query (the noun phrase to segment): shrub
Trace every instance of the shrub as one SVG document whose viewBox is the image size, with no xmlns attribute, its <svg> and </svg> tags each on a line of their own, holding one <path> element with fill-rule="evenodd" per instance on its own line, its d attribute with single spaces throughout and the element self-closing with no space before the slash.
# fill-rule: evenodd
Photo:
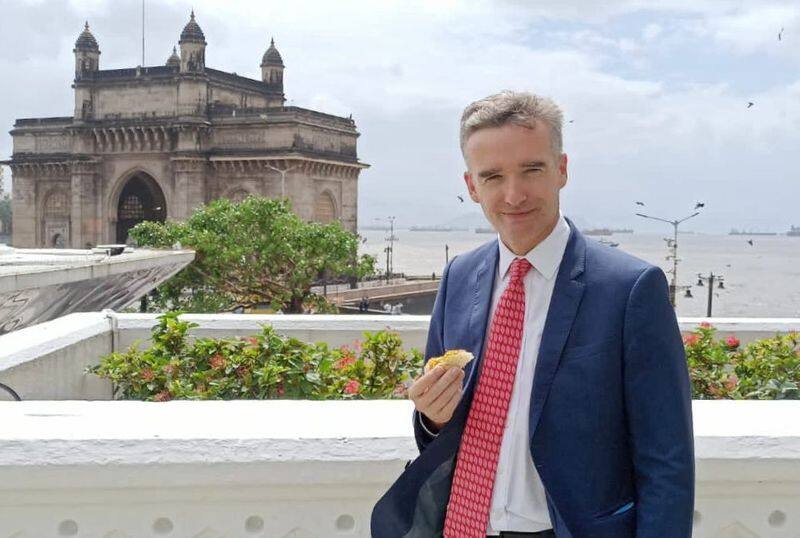
<svg viewBox="0 0 800 538">
<path fill-rule="evenodd" d="M 786 399 L 800 399 L 800 333 L 790 333 L 752 342 L 743 347 L 734 335 L 720 340 L 715 339 L 716 328 L 704 322 L 694 331 L 684 338 L 692 388 L 692 396 L 696 399 L 759 399 L 763 400 Z"/>
<path fill-rule="evenodd" d="M 405 397 L 406 383 L 422 366 L 422 354 L 413 348 L 409 354 L 402 350 L 402 342 L 397 334 L 389 331 L 365 332 L 363 342 L 331 349 L 324 343 L 306 343 L 276 333 L 271 326 L 263 325 L 261 333 L 254 336 L 236 339 L 197 338 L 190 344 L 187 332 L 198 324 L 180 320 L 178 311 L 160 315 L 151 335 L 152 346 L 142 352 L 135 343 L 126 352 L 117 352 L 101 358 L 100 363 L 86 371 L 113 381 L 114 398 L 159 401 L 178 399 L 352 399 Z"/>
</svg>

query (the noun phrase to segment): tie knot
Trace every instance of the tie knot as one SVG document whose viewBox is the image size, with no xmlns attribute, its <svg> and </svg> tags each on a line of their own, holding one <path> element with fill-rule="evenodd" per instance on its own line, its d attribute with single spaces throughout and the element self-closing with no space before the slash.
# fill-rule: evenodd
<svg viewBox="0 0 800 538">
<path fill-rule="evenodd" d="M 512 281 L 522 280 L 527 273 L 532 267 L 531 263 L 525 258 L 515 258 L 511 265 L 510 272 Z"/>
</svg>

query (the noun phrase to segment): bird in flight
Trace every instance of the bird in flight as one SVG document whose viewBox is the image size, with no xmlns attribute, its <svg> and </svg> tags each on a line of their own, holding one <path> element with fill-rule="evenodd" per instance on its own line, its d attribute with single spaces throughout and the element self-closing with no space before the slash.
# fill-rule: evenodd
<svg viewBox="0 0 800 538">
<path fill-rule="evenodd" d="M 748 239 L 747 242 L 750 246 L 754 246 L 754 243 L 752 239 Z"/>
<path fill-rule="evenodd" d="M 464 198 L 460 195 L 457 195 L 457 197 L 462 204 L 464 202 Z"/>
<path fill-rule="evenodd" d="M 568 120 L 568 123 L 574 123 L 574 119 L 570 119 L 572 120 Z"/>
<path fill-rule="evenodd" d="M 695 206 L 695 209 L 703 208 L 705 205 L 705 203 L 703 202 L 697 202 Z"/>
<path fill-rule="evenodd" d="M 782 35 L 784 31 L 784 30 L 783 26 L 777 36 L 779 41 L 783 40 L 782 39 Z"/>
<path fill-rule="evenodd" d="M 640 201 L 635 201 L 636 205 L 642 206 L 646 206 L 645 205 L 644 203 Z"/>
<path fill-rule="evenodd" d="M 754 103 L 753 102 L 749 102 L 748 101 L 747 106 L 748 109 L 754 106 Z"/>
</svg>

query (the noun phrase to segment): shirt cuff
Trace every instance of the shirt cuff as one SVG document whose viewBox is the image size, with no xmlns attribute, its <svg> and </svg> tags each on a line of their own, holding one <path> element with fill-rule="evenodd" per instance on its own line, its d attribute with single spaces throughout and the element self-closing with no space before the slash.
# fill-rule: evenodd
<svg viewBox="0 0 800 538">
<path fill-rule="evenodd" d="M 430 430 L 426 425 L 423 419 L 423 416 L 421 412 L 417 412 L 419 422 L 421 426 L 425 433 L 434 438 L 438 436 L 438 432 L 434 433 L 430 431 Z"/>
</svg>

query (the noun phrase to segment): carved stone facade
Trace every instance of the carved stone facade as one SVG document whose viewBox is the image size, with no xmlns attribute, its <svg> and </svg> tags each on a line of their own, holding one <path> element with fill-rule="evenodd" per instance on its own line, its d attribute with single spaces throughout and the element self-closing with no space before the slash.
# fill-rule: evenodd
<svg viewBox="0 0 800 538">
<path fill-rule="evenodd" d="M 358 162 L 357 147 L 358 132 L 352 118 L 339 117 L 297 107 L 284 106 L 282 58 L 272 42 L 261 60 L 261 81 L 205 67 L 205 37 L 193 15 L 180 36 L 180 57 L 175 50 L 164 66 L 100 70 L 100 49 L 87 24 L 75 45 L 75 110 L 70 117 L 18 119 L 12 131 L 14 153 L 7 163 L 13 171 L 13 245 L 20 247 L 65 247 L 80 248 L 101 243 L 125 242 L 129 228 L 144 220 L 186 219 L 196 207 L 222 197 L 238 201 L 250 194 L 289 198 L 296 213 L 306 221 L 339 221 L 348 230 L 356 232 L 357 184 L 360 171 L 369 165 Z"/>
</svg>

